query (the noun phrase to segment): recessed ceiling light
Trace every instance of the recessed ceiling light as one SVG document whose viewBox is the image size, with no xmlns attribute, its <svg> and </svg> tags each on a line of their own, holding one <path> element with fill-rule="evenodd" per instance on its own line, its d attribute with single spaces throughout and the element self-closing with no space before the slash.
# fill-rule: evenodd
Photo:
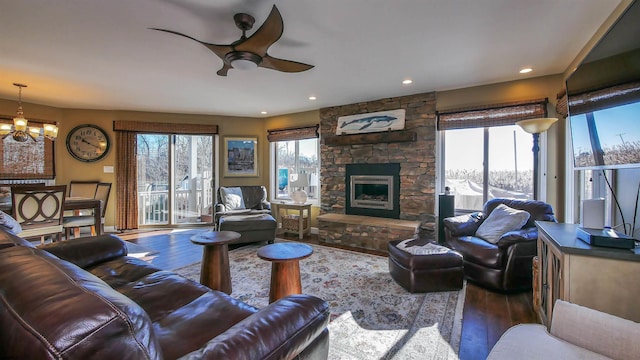
<svg viewBox="0 0 640 360">
<path fill-rule="evenodd" d="M 412 83 L 413 81 L 410 79 L 406 79 L 402 81 L 403 86 L 404 85 L 408 85 Z"/>
<path fill-rule="evenodd" d="M 525 68 L 522 68 L 519 72 L 519 73 L 524 74 L 531 72 L 532 72 L 533 69 L 529 67 Z"/>
<path fill-rule="evenodd" d="M 266 115 L 267 113 L 267 111 L 261 111 L 261 114 Z"/>
<path fill-rule="evenodd" d="M 315 100 L 318 99 L 314 96 L 311 96 L 307 99 L 311 100 Z"/>
</svg>

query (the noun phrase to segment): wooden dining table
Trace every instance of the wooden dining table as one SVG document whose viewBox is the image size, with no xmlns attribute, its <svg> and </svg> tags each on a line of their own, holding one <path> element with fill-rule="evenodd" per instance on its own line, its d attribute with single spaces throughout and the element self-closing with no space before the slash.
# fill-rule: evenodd
<svg viewBox="0 0 640 360">
<path fill-rule="evenodd" d="M 91 198 L 77 197 L 66 197 L 63 206 L 64 211 L 71 210 L 75 212 L 77 210 L 93 210 L 94 219 L 96 231 L 96 235 L 101 235 L 102 231 L 101 220 L 102 222 L 101 213 L 102 201 L 98 199 Z M 2 202 L 0 205 L 0 210 L 8 214 L 12 215 L 12 204 L 9 202 Z"/>
</svg>

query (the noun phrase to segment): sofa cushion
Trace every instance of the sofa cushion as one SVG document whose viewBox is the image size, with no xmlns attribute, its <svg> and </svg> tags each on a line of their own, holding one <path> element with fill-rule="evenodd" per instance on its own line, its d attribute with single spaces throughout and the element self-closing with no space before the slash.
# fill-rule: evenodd
<svg viewBox="0 0 640 360">
<path fill-rule="evenodd" d="M 491 212 L 485 221 L 481 224 L 476 232 L 476 236 L 485 240 L 493 244 L 496 244 L 502 235 L 510 231 L 519 229 L 526 224 L 530 216 L 530 214 L 526 211 L 514 209 L 502 204 L 500 204 Z"/>
<path fill-rule="evenodd" d="M 220 189 L 221 201 L 224 205 L 225 211 L 240 210 L 245 209 L 245 205 L 243 197 L 242 189 L 239 187 L 221 187 Z"/>
<path fill-rule="evenodd" d="M 488 360 L 509 359 L 541 359 L 586 360 L 596 359 L 600 360 L 609 358 L 559 339 L 550 335 L 543 325 L 535 324 L 520 324 L 508 329 L 501 337 L 495 345 L 487 358 Z"/>
<path fill-rule="evenodd" d="M 481 265 L 485 267 L 496 269 L 500 269 L 504 267 L 503 259 L 505 251 L 497 246 L 477 237 L 471 236 L 466 236 L 464 237 L 457 237 L 449 239 L 448 242 L 452 249 L 458 252 L 464 257 L 464 261 L 467 262 Z"/>
<path fill-rule="evenodd" d="M 2 300 L 0 306 L 0 347 L 7 358 L 122 358 L 151 359 L 162 358 L 150 319 L 142 308 L 133 301 L 114 290 L 102 281 L 88 272 L 43 250 L 19 246 L 1 249 L 0 264 L 0 282 L 2 286 Z M 21 281 L 14 281 L 18 276 Z"/>
<path fill-rule="evenodd" d="M 231 216 L 225 216 L 220 219 L 220 230 L 241 232 L 246 231 L 271 230 L 275 230 L 277 226 L 276 220 L 271 215 L 264 213 L 255 213 L 255 214 Z"/>
<path fill-rule="evenodd" d="M 9 232 L 15 235 L 23 231 L 20 225 L 17 220 L 14 219 L 14 218 L 0 210 L 0 228 Z"/>
<path fill-rule="evenodd" d="M 213 292 L 206 287 L 169 271 L 158 271 L 149 274 L 116 289 L 141 306 L 149 316 L 153 324 L 155 335 L 161 347 L 163 356 L 168 359 L 179 357 L 201 348 L 210 340 L 221 334 L 235 324 L 258 311 L 256 308 L 240 302 L 221 292 Z M 181 296 L 166 296 L 177 293 Z"/>
</svg>

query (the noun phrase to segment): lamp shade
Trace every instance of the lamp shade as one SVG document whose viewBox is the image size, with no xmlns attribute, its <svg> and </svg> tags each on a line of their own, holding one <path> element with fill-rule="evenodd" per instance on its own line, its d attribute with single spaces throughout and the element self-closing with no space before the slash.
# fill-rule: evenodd
<svg viewBox="0 0 640 360">
<path fill-rule="evenodd" d="M 535 118 L 533 119 L 529 119 L 518 121 L 515 124 L 519 126 L 528 133 L 532 134 L 541 133 L 547 131 L 553 123 L 554 123 L 559 119 L 555 118 Z"/>
<path fill-rule="evenodd" d="M 13 119 L 14 121 L 14 127 L 16 131 L 26 131 L 27 129 L 27 127 L 28 121 L 22 117 L 17 117 Z"/>
<path fill-rule="evenodd" d="M 296 187 L 300 188 L 301 187 L 305 187 L 309 186 L 309 175 L 305 173 L 300 173 L 296 174 L 292 174 L 291 177 L 290 186 L 292 187 Z"/>
<path fill-rule="evenodd" d="M 5 135 L 9 134 L 12 130 L 12 125 L 8 124 L 0 124 L 0 135 Z"/>
</svg>

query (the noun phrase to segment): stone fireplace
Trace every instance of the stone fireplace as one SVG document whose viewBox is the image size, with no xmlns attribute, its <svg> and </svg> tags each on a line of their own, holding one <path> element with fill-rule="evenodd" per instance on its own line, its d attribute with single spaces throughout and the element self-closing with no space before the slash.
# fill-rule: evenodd
<svg viewBox="0 0 640 360">
<path fill-rule="evenodd" d="M 345 237 L 362 244 L 371 241 L 377 245 L 366 248 L 386 249 L 386 243 L 392 236 L 406 236 L 406 230 L 397 234 L 393 224 L 399 224 L 398 219 L 417 223 L 425 236 L 434 238 L 435 200 L 435 140 L 436 134 L 435 93 L 419 94 L 320 109 L 321 157 L 321 203 L 320 216 L 330 214 L 331 224 L 320 222 L 319 241 L 344 242 Z M 397 164 L 399 168 L 397 178 L 399 182 L 393 184 L 394 196 L 398 200 L 397 213 L 383 215 L 362 214 L 350 215 L 362 210 L 361 206 L 351 204 L 352 189 L 347 180 L 347 169 L 354 165 L 374 168 L 376 164 Z M 405 108 L 405 130 L 399 131 L 354 135 L 336 135 L 338 117 L 342 116 L 375 112 Z M 374 221 L 389 224 L 390 228 L 370 227 L 371 221 L 365 221 L 358 225 L 358 221 L 351 219 L 344 222 L 352 222 L 347 226 L 333 227 L 338 215 L 351 216 L 372 216 Z M 362 190 L 375 199 L 385 186 L 378 178 L 375 183 L 369 183 L 377 186 L 354 188 L 355 192 Z M 372 174 L 366 173 L 358 175 L 367 176 Z M 341 231 L 344 235 L 338 240 Z M 386 177 L 390 174 L 378 174 Z"/>
</svg>

